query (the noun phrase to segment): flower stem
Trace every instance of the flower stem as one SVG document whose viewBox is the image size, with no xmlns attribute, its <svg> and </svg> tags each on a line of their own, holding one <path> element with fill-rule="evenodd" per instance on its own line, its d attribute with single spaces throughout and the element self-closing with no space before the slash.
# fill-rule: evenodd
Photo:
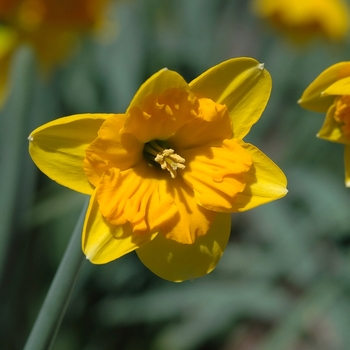
<svg viewBox="0 0 350 350">
<path fill-rule="evenodd" d="M 25 346 L 24 350 L 49 350 L 53 344 L 69 302 L 72 293 L 83 264 L 86 259 L 81 250 L 81 235 L 88 201 L 86 201 L 75 227 L 73 233 L 57 271 L 41 309 Z"/>
</svg>

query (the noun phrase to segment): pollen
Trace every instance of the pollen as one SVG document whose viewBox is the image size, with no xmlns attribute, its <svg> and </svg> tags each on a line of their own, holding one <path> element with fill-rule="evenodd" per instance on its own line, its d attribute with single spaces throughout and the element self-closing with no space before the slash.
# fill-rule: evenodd
<svg viewBox="0 0 350 350">
<path fill-rule="evenodd" d="M 171 178 L 176 178 L 178 169 L 185 170 L 185 159 L 180 156 L 181 155 L 176 154 L 174 150 L 170 148 L 164 148 L 155 141 L 151 141 L 145 145 L 144 150 L 147 154 L 152 156 L 154 162 L 158 163 L 162 170 L 166 170 L 170 172 Z"/>
</svg>

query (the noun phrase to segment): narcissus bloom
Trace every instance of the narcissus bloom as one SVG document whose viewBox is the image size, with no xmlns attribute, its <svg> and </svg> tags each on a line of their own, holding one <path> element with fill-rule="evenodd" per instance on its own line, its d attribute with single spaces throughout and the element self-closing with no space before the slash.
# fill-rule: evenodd
<svg viewBox="0 0 350 350">
<path fill-rule="evenodd" d="M 80 36 L 85 33 L 93 32 L 101 23 L 104 16 L 104 12 L 110 0 L 65 0 L 61 1 L 45 0 L 0 0 L 0 64 L 2 73 L 0 76 L 0 104 L 6 92 L 8 68 L 13 54 L 17 47 L 23 44 L 26 44 L 32 47 L 38 58 L 41 67 L 44 72 L 48 72 L 52 67 L 66 58 L 76 45 Z"/>
<path fill-rule="evenodd" d="M 61 184 L 79 192 L 91 195 L 83 231 L 82 248 L 88 259 L 95 264 L 107 263 L 135 249 L 143 263 L 158 276 L 173 281 L 181 281 L 205 275 L 214 269 L 224 250 L 230 235 L 231 213 L 247 210 L 282 197 L 286 194 L 286 179 L 283 173 L 270 159 L 254 146 L 242 140 L 262 113 L 269 97 L 271 86 L 270 76 L 260 63 L 251 58 L 240 58 L 226 61 L 208 70 L 189 84 L 176 72 L 164 69 L 150 77 L 140 88 L 132 100 L 125 114 L 86 114 L 70 116 L 53 121 L 38 128 L 29 135 L 31 157 L 39 168 L 51 178 Z"/>
<path fill-rule="evenodd" d="M 323 37 L 332 41 L 337 41 L 342 39 L 346 36 L 349 29 L 349 8 L 346 2 L 342 0 L 253 0 L 253 10 L 258 16 L 270 22 L 272 26 L 279 30 L 289 37 L 293 42 L 302 43 L 318 36 Z"/>
<path fill-rule="evenodd" d="M 350 188 L 350 62 L 341 62 L 330 67 L 323 72 L 307 87 L 298 103 L 303 107 L 312 111 L 327 113 L 323 126 L 317 135 L 319 137 L 334 142 L 345 144 L 345 185 Z"/>
</svg>

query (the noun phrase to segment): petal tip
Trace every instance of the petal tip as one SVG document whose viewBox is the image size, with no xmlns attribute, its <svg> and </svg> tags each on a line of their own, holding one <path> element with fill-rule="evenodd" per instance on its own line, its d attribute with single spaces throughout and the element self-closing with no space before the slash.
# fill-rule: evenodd
<svg viewBox="0 0 350 350">
<path fill-rule="evenodd" d="M 346 180 L 345 182 L 345 186 L 348 188 L 350 188 L 350 180 Z"/>
<path fill-rule="evenodd" d="M 296 102 L 300 105 L 302 103 L 302 99 L 301 98 Z"/>
<path fill-rule="evenodd" d="M 33 142 L 33 138 L 32 134 L 30 134 L 27 139 L 31 142 L 32 140 Z"/>
<path fill-rule="evenodd" d="M 258 67 L 260 70 L 264 70 L 264 65 L 266 64 L 262 63 L 260 63 L 259 62 Z"/>
</svg>

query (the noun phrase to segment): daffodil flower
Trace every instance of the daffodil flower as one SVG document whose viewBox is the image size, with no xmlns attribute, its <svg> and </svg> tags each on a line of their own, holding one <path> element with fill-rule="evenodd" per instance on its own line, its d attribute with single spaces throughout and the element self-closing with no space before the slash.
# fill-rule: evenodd
<svg viewBox="0 0 350 350">
<path fill-rule="evenodd" d="M 32 158 L 41 171 L 60 184 L 91 196 L 83 230 L 82 249 L 90 261 L 97 264 L 107 263 L 134 250 L 145 265 L 158 276 L 171 281 L 181 281 L 202 276 L 213 270 L 223 253 L 230 235 L 231 213 L 247 210 L 282 197 L 286 194 L 286 179 L 283 173 L 270 159 L 254 146 L 243 141 L 250 128 L 259 118 L 268 100 L 271 88 L 271 78 L 263 66 L 250 57 L 229 60 L 213 67 L 188 84 L 178 73 L 164 68 L 149 78 L 140 88 L 132 100 L 125 114 L 82 114 L 61 118 L 43 125 L 31 133 L 29 150 Z"/>
<path fill-rule="evenodd" d="M 350 62 L 340 62 L 330 67 L 321 73 L 307 88 L 298 102 L 303 108 L 313 111 L 326 113 L 326 117 L 322 127 L 317 136 L 323 139 L 334 142 L 340 143 L 345 145 L 345 183 L 346 187 L 350 187 Z"/>
<path fill-rule="evenodd" d="M 34 51 L 40 64 L 41 69 L 44 74 L 48 74 L 54 66 L 66 59 L 76 46 L 79 40 L 83 34 L 92 32 L 96 29 L 101 26 L 104 12 L 110 0 L 81 0 L 63 1 L 41 0 L 0 0 L 0 105 L 4 102 L 9 91 L 8 72 L 14 54 L 17 48 L 22 45 L 29 45 Z"/>
<path fill-rule="evenodd" d="M 253 11 L 260 17 L 267 20 L 274 27 L 285 35 L 294 42 L 299 43 L 304 43 L 311 39 L 318 36 L 333 41 L 338 41 L 345 38 L 348 33 L 349 27 L 349 6 L 345 1 L 341 0 L 253 0 Z"/>
</svg>

